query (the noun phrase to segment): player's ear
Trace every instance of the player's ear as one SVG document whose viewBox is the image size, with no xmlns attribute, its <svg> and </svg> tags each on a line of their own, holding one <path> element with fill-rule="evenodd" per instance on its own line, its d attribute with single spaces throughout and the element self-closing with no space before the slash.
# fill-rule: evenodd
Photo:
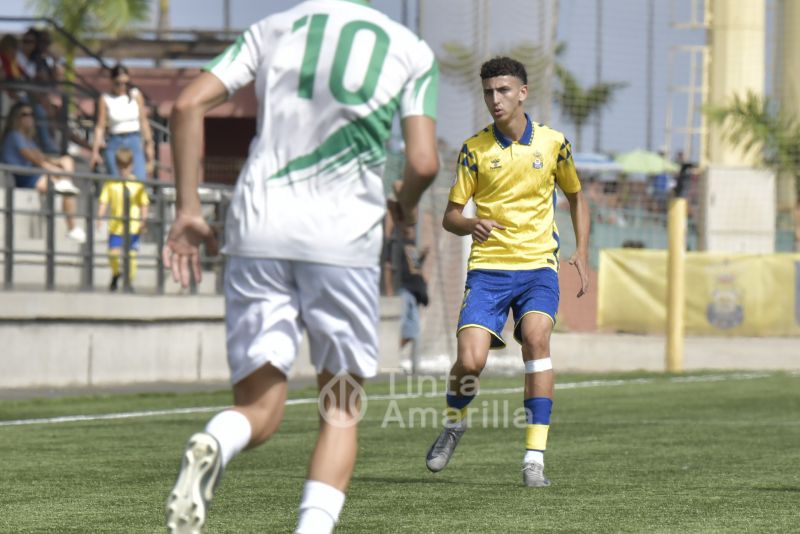
<svg viewBox="0 0 800 534">
<path fill-rule="evenodd" d="M 520 102 L 522 102 L 526 100 L 528 95 L 528 87 L 526 84 L 522 84 L 520 88 L 519 95 Z"/>
</svg>

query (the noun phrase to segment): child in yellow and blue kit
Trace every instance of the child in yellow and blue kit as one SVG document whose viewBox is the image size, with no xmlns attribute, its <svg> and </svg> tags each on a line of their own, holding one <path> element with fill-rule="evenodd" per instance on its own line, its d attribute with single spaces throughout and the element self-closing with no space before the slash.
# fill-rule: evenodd
<svg viewBox="0 0 800 534">
<path fill-rule="evenodd" d="M 130 255 L 128 279 L 132 285 L 137 269 L 136 255 L 140 247 L 140 235 L 146 231 L 146 220 L 150 201 L 144 187 L 133 173 L 133 154 L 130 149 L 123 147 L 116 152 L 115 158 L 120 175 L 125 181 L 108 181 L 104 184 L 100 194 L 97 217 L 99 228 L 110 209 L 108 220 L 108 255 L 112 273 L 112 279 L 109 287 L 110 291 L 116 291 L 121 274 L 120 262 L 124 245 L 125 224 L 128 224 L 130 239 Z M 129 194 L 129 207 L 127 215 L 125 211 L 125 190 Z"/>
</svg>

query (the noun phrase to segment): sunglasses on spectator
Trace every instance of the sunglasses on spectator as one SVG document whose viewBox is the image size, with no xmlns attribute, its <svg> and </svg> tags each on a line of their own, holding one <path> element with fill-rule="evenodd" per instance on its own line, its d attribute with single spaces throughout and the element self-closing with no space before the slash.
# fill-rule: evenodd
<svg viewBox="0 0 800 534">
<path fill-rule="evenodd" d="M 33 112 L 31 111 L 20 112 L 19 115 L 20 117 L 33 116 Z"/>
<path fill-rule="evenodd" d="M 114 80 L 113 82 L 114 86 L 126 86 L 131 82 L 127 81 L 122 81 Z"/>
</svg>

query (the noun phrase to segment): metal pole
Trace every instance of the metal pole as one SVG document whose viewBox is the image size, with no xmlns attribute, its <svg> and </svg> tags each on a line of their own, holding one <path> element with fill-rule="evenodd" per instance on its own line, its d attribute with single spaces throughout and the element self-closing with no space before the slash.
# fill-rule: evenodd
<svg viewBox="0 0 800 534">
<path fill-rule="evenodd" d="M 131 221 L 130 212 L 130 193 L 127 184 L 127 180 L 122 181 L 123 191 L 123 212 L 122 216 L 123 222 L 123 237 L 122 262 L 122 266 L 123 288 L 124 292 L 128 293 L 132 292 L 132 286 L 130 276 L 130 264 L 131 242 L 130 225 Z"/>
<path fill-rule="evenodd" d="M 156 200 L 157 220 L 155 221 L 156 233 L 156 245 L 157 245 L 156 260 L 157 293 L 163 295 L 165 291 L 165 271 L 162 253 L 165 239 L 166 215 L 165 202 L 163 192 L 163 187 L 159 184 L 156 188 Z"/>
<path fill-rule="evenodd" d="M 95 182 L 90 181 L 87 188 L 88 192 L 86 196 L 87 200 L 87 204 L 85 217 L 86 235 L 86 241 L 83 246 L 82 284 L 81 289 L 85 291 L 92 291 L 94 284 L 93 270 L 94 266 L 95 221 L 94 205 L 93 201 L 95 197 L 93 193 Z"/>
<path fill-rule="evenodd" d="M 224 244 L 224 225 L 227 218 L 227 214 L 229 207 L 229 201 L 227 197 L 223 195 L 218 205 L 219 207 L 219 221 L 221 221 L 223 230 L 220 232 L 219 241 L 220 249 Z M 216 293 L 220 295 L 224 294 L 225 258 L 220 255 L 219 262 L 216 271 L 216 280 L 215 287 Z"/>
<path fill-rule="evenodd" d="M 230 31 L 231 27 L 231 7 L 230 0 L 224 0 L 224 28 L 226 33 Z"/>
<path fill-rule="evenodd" d="M 647 7 L 647 68 L 646 91 L 646 146 L 648 150 L 653 150 L 653 108 L 654 104 L 653 99 L 654 89 L 653 91 L 654 65 L 654 0 L 649 0 Z"/>
<path fill-rule="evenodd" d="M 603 0 L 596 0 L 596 25 L 595 64 L 595 82 L 598 86 L 602 81 L 602 53 L 603 12 Z M 601 152 L 602 120 L 602 109 L 599 107 L 596 114 L 595 127 L 594 152 Z M 584 147 L 577 147 L 580 151 Z"/>
<path fill-rule="evenodd" d="M 14 235 L 13 221 L 14 199 L 14 187 L 11 182 L 7 180 L 5 195 L 5 240 L 4 263 L 4 285 L 5 289 L 13 289 Z M 7 172 L 5 176 L 8 180 L 11 178 Z"/>
<path fill-rule="evenodd" d="M 55 203 L 54 185 L 52 179 L 48 178 L 47 182 L 46 201 L 46 237 L 45 244 L 46 248 L 45 252 L 46 260 L 46 282 L 45 284 L 46 290 L 53 290 L 55 285 L 55 220 L 54 222 L 55 211 L 54 207 Z"/>
<path fill-rule="evenodd" d="M 668 212 L 668 239 L 669 243 L 668 254 L 667 289 L 667 328 L 666 351 L 666 372 L 679 373 L 683 372 L 684 355 L 683 351 L 684 335 L 685 279 L 685 264 L 687 209 L 686 198 L 675 198 L 670 201 Z"/>
</svg>

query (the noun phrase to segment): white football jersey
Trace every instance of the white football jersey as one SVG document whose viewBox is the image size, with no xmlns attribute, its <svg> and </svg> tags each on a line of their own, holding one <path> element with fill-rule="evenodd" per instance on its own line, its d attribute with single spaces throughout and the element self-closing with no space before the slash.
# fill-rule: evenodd
<svg viewBox="0 0 800 534">
<path fill-rule="evenodd" d="M 224 253 L 235 256 L 290 259 L 357 267 L 377 265 L 382 239 L 381 223 L 386 209 L 382 176 L 385 158 L 385 144 L 390 135 L 393 117 L 399 108 L 400 116 L 426 115 L 434 118 L 438 93 L 438 68 L 431 48 L 408 29 L 363 2 L 348 0 L 311 0 L 264 19 L 250 27 L 231 47 L 205 67 L 232 93 L 254 80 L 259 106 L 256 136 L 250 144 L 249 156 L 239 176 L 226 222 Z"/>
</svg>

